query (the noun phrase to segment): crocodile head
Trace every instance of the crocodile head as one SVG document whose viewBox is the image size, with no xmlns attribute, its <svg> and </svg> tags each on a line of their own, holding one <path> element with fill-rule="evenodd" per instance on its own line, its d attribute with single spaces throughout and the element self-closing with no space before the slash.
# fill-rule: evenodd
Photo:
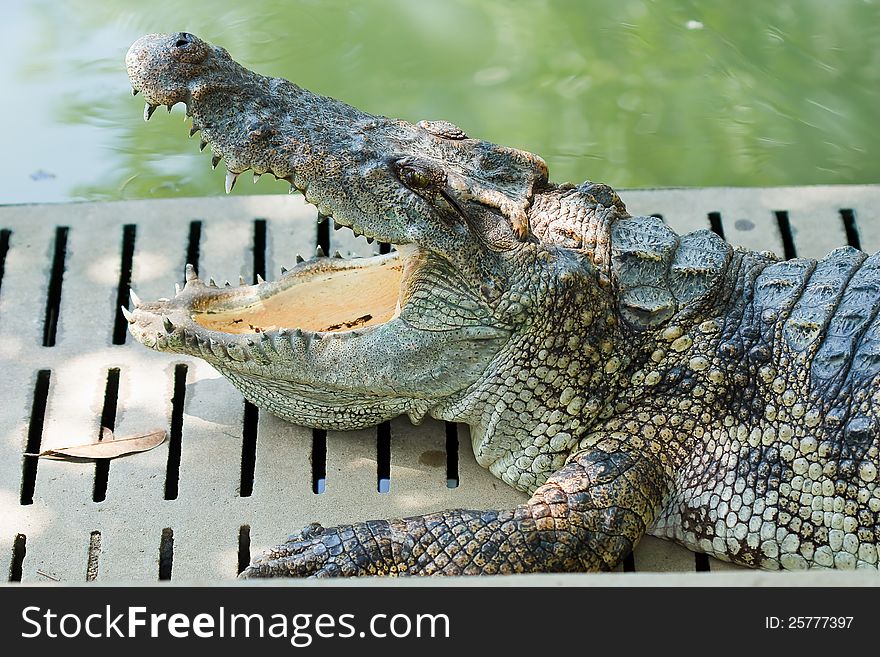
<svg viewBox="0 0 880 657">
<path fill-rule="evenodd" d="M 260 76 L 237 64 L 226 51 L 186 33 L 144 36 L 133 45 L 125 58 L 134 93 L 144 95 L 147 119 L 157 106 L 185 103 L 195 130 L 227 166 L 227 192 L 245 170 L 285 179 L 324 215 L 359 234 L 395 245 L 392 254 L 353 260 L 322 257 L 298 264 L 278 280 L 230 289 L 203 284 L 190 269 L 186 286 L 173 299 L 139 304 L 129 316 L 131 333 L 141 342 L 156 349 L 193 354 L 209 360 L 254 402 L 283 417 L 310 426 L 357 428 L 407 412 L 415 421 L 427 414 L 486 424 L 474 400 L 480 398 L 484 407 L 508 390 L 495 379 L 517 353 L 530 354 L 530 329 L 552 345 L 554 332 L 562 333 L 567 309 L 552 309 L 568 288 L 572 299 L 596 298 L 586 316 L 598 316 L 605 299 L 594 264 L 585 252 L 544 241 L 529 230 L 530 210 L 537 197 L 560 192 L 548 182 L 546 164 L 534 154 L 470 138 L 448 121 L 423 121 L 416 124 L 370 115 L 336 100 L 311 93 L 285 80 Z"/>
</svg>

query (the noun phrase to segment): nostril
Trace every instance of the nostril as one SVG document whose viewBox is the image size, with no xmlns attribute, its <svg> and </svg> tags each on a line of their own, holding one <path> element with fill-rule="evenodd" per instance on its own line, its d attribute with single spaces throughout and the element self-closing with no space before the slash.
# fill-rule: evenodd
<svg viewBox="0 0 880 657">
<path fill-rule="evenodd" d="M 175 47 L 181 48 L 186 46 L 192 42 L 192 35 L 184 32 L 179 34 L 176 42 L 175 43 Z"/>
</svg>

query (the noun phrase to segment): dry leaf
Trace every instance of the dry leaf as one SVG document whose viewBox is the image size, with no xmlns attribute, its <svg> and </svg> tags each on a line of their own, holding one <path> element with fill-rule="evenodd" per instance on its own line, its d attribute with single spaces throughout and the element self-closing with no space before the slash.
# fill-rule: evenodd
<svg viewBox="0 0 880 657">
<path fill-rule="evenodd" d="M 165 441 L 166 433 L 164 429 L 157 429 L 139 434 L 117 438 L 113 435 L 112 431 L 104 427 L 102 431 L 103 439 L 92 443 L 43 451 L 36 456 L 63 460 L 96 459 L 108 459 L 153 449 Z"/>
</svg>

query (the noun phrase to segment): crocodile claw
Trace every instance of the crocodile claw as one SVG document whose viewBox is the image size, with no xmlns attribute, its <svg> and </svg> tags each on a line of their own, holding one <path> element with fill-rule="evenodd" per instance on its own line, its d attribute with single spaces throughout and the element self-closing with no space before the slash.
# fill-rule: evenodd
<svg viewBox="0 0 880 657">
<path fill-rule="evenodd" d="M 370 562 L 377 555 L 370 555 L 367 549 L 351 540 L 351 527 L 324 528 L 319 523 L 313 523 L 304 528 L 299 534 L 292 535 L 285 544 L 277 546 L 264 555 L 257 558 L 238 576 L 243 579 L 284 576 L 311 577 L 326 577 L 349 576 L 363 574 L 368 571 Z"/>
</svg>

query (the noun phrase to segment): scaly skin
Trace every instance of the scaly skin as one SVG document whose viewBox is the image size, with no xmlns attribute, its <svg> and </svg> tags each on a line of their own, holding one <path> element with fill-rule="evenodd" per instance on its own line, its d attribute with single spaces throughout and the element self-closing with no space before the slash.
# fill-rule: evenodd
<svg viewBox="0 0 880 657">
<path fill-rule="evenodd" d="M 709 230 L 678 236 L 655 217 L 631 217 L 619 197 L 604 184 L 554 185 L 540 157 L 470 138 L 447 122 L 408 123 L 369 115 L 281 80 L 264 78 L 237 65 L 225 51 L 182 33 L 143 37 L 125 58 L 133 88 L 144 95 L 148 109 L 183 102 L 207 145 L 228 164 L 227 190 L 247 168 L 286 179 L 339 225 L 397 246 L 393 254 L 353 261 L 322 257 L 299 264 L 277 281 L 226 289 L 204 284 L 189 269 L 186 287 L 172 299 L 138 305 L 129 316 L 131 333 L 148 347 L 203 357 L 231 380 L 250 401 L 286 419 L 312 427 L 356 430 L 407 412 L 415 423 L 427 416 L 470 424 L 476 459 L 498 477 L 533 497 L 515 509 L 487 511 L 452 510 L 406 519 L 378 520 L 327 529 L 313 524 L 252 564 L 243 576 L 428 575 L 600 570 L 613 568 L 647 532 L 736 563 L 769 569 L 819 567 L 878 569 L 880 489 L 877 485 L 880 394 L 880 259 L 845 247 L 822 259 L 778 262 L 774 255 L 733 249 Z M 357 280 L 357 296 L 386 300 L 339 317 L 311 317 L 309 300 L 284 316 L 253 313 L 316 288 L 339 297 L 338 280 Z M 380 294 L 379 279 L 392 271 L 397 307 Z"/>
</svg>

